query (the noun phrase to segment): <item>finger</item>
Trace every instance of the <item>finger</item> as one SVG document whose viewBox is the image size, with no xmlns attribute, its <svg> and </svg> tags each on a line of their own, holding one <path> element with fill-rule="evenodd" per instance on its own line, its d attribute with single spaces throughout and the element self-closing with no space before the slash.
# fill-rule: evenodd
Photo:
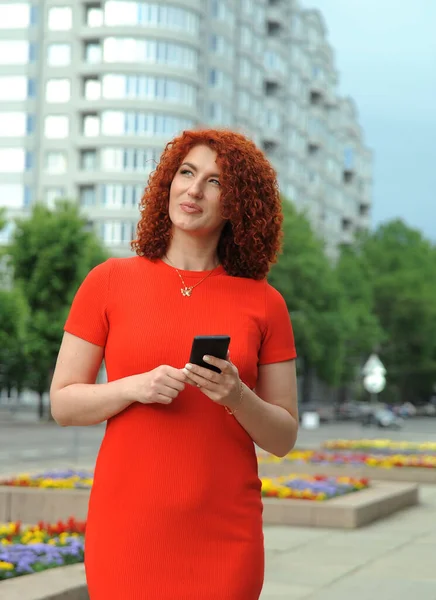
<svg viewBox="0 0 436 600">
<path fill-rule="evenodd" d="M 166 374 L 173 379 L 183 382 L 185 381 L 185 373 L 184 375 L 183 369 L 179 369 L 169 366 L 167 368 Z"/>
<path fill-rule="evenodd" d="M 231 368 L 231 366 L 230 362 L 225 360 L 219 359 L 218 358 L 207 355 L 203 357 L 203 359 L 206 363 L 210 364 L 220 369 L 221 372 L 229 372 Z"/>
<path fill-rule="evenodd" d="M 211 386 L 216 385 L 210 379 L 206 379 L 203 377 L 192 372 L 188 371 L 187 372 L 187 378 L 188 376 L 190 384 L 200 388 L 209 389 Z"/>
<path fill-rule="evenodd" d="M 203 379 L 215 383 L 220 383 L 221 374 L 211 370 L 194 364 L 189 363 L 185 365 L 185 373 L 187 377 L 190 374 L 201 377 Z"/>
<path fill-rule="evenodd" d="M 157 402 L 163 404 L 171 404 L 173 400 L 173 398 L 166 395 L 162 394 L 159 393 L 157 396 Z"/>
<path fill-rule="evenodd" d="M 170 377 L 168 377 L 163 384 L 170 388 L 178 391 L 179 392 L 184 390 L 185 386 L 186 377 L 185 377 L 183 382 L 178 380 L 176 380 Z"/>
</svg>

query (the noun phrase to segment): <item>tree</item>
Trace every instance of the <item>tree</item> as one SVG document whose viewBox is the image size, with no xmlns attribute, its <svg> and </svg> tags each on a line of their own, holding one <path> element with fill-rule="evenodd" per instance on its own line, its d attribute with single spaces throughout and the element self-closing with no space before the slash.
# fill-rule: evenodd
<svg viewBox="0 0 436 600">
<path fill-rule="evenodd" d="M 94 234 L 86 230 L 86 222 L 80 215 L 75 205 L 69 202 L 62 202 L 57 205 L 55 210 L 51 210 L 41 205 L 36 205 L 29 219 L 18 221 L 12 242 L 8 249 L 9 260 L 13 270 L 14 283 L 25 295 L 29 309 L 29 318 L 27 332 L 28 385 L 39 394 L 39 404 L 38 411 L 41 419 L 44 414 L 43 395 L 49 388 L 63 330 L 63 326 L 73 297 L 79 285 L 91 268 L 105 260 L 107 255 Z"/>
<path fill-rule="evenodd" d="M 312 232 L 309 222 L 303 214 L 297 212 L 292 204 L 284 198 L 283 202 L 284 222 L 284 236 L 282 252 L 277 264 L 272 267 L 269 277 L 270 283 L 281 292 L 285 299 L 292 318 L 299 358 L 302 365 L 303 385 L 303 401 L 308 402 L 311 397 L 310 383 L 314 372 L 323 381 L 331 385 L 337 384 L 340 379 L 344 357 L 345 328 L 343 291 L 334 269 L 325 254 L 322 242 Z"/>
<path fill-rule="evenodd" d="M 345 246 L 341 248 L 341 252 L 336 267 L 336 272 L 342 288 L 346 323 L 345 332 L 345 351 L 341 376 L 342 392 L 346 391 L 346 386 L 354 381 L 365 358 L 370 353 L 379 345 L 383 338 L 383 333 L 376 314 L 374 297 L 369 266 L 362 254 L 360 241 L 357 241 L 354 246 Z"/>
<path fill-rule="evenodd" d="M 436 251 L 434 246 L 417 231 L 407 226 L 400 219 L 378 227 L 375 233 L 366 239 L 362 249 L 370 270 L 374 293 L 375 309 L 381 325 L 385 333 L 385 338 L 380 347 L 380 353 L 388 371 L 388 379 L 399 400 L 427 399 L 431 394 L 436 375 Z"/>
<path fill-rule="evenodd" d="M 9 398 L 11 395 L 11 390 L 15 389 L 20 392 L 24 384 L 24 380 L 26 357 L 26 330 L 28 322 L 28 310 L 24 296 L 20 290 L 16 289 L 7 290 L 5 289 L 0 289 L 0 389 L 6 389 Z"/>
</svg>

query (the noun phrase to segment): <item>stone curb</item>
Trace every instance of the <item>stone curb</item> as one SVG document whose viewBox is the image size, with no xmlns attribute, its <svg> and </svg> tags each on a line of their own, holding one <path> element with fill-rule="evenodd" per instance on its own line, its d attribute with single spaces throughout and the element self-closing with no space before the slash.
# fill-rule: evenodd
<svg viewBox="0 0 436 600">
<path fill-rule="evenodd" d="M 23 576 L 0 582 L 0 597 L 5 600 L 89 600 L 86 583 L 84 565 L 82 564 L 64 566 L 37 573 Z"/>
</svg>

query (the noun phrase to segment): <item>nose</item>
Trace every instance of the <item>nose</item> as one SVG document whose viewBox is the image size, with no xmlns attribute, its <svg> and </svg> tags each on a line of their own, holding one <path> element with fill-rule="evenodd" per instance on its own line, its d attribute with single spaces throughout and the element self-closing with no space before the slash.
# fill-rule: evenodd
<svg viewBox="0 0 436 600">
<path fill-rule="evenodd" d="M 203 196 L 203 190 L 201 184 L 198 180 L 194 180 L 188 190 L 188 195 L 194 198 L 202 198 Z"/>
</svg>

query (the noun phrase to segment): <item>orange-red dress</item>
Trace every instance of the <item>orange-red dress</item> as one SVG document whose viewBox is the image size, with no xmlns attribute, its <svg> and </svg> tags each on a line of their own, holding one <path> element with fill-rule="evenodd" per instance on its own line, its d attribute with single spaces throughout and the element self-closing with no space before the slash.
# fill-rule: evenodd
<svg viewBox="0 0 436 600">
<path fill-rule="evenodd" d="M 86 536 L 85 565 L 91 600 L 258 600 L 263 583 L 264 567 L 261 490 L 253 441 L 236 419 L 194 387 L 188 386 L 171 405 L 134 403 L 127 409 L 109 420 L 98 456 L 90 502 Z M 243 380 L 251 389 L 255 387 L 259 364 L 275 363 L 295 358 L 294 338 L 286 305 L 280 294 L 266 282 L 228 276 L 221 266 L 194 289 L 191 298 L 183 297 L 180 292 L 181 282 L 175 270 L 160 260 L 153 261 L 137 256 L 130 258 L 112 258 L 92 270 L 78 290 L 65 326 L 65 331 L 105 348 L 105 363 L 109 381 L 149 371 L 164 363 L 181 369 L 189 359 L 192 340 L 195 335 L 227 334 L 231 336 L 230 355 Z M 207 272 L 180 271 L 188 286 L 197 283 Z"/>
</svg>

